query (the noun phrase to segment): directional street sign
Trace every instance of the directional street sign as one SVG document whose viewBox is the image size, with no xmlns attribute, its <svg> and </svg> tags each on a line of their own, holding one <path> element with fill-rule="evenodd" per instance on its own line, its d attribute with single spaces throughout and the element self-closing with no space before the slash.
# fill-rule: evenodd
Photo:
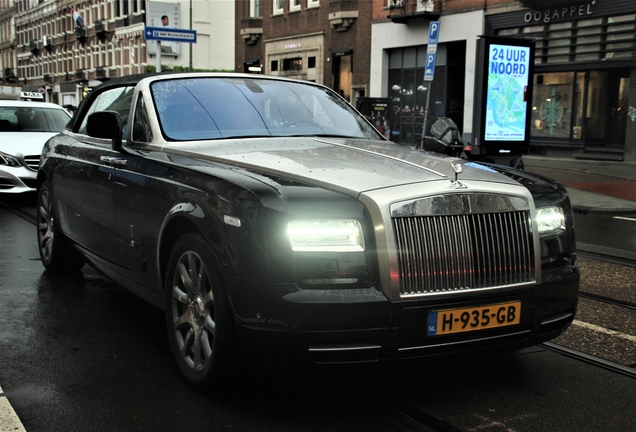
<svg viewBox="0 0 636 432">
<path fill-rule="evenodd" d="M 428 53 L 426 57 L 425 69 L 424 78 L 425 81 L 433 81 L 435 69 L 436 58 L 436 54 L 434 53 Z"/>
<path fill-rule="evenodd" d="M 145 40 L 152 40 L 187 43 L 197 43 L 197 34 L 196 30 L 181 29 L 162 27 L 153 27 L 145 26 L 144 33 Z"/>
</svg>

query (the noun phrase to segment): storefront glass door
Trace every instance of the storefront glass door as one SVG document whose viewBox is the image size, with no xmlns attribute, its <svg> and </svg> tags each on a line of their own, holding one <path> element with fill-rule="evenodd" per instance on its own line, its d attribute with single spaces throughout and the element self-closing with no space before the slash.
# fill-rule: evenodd
<svg viewBox="0 0 636 432">
<path fill-rule="evenodd" d="M 611 91 L 612 99 L 611 103 L 609 137 L 609 144 L 620 145 L 625 145 L 626 130 L 629 106 L 628 100 L 629 90 L 629 76 L 619 76 L 611 81 Z"/>
<path fill-rule="evenodd" d="M 586 129 L 584 135 L 586 142 L 594 141 L 601 142 L 605 137 L 607 121 L 607 103 L 606 99 L 607 95 L 607 73 L 600 71 L 592 71 L 588 73 L 589 79 L 587 87 Z"/>
</svg>

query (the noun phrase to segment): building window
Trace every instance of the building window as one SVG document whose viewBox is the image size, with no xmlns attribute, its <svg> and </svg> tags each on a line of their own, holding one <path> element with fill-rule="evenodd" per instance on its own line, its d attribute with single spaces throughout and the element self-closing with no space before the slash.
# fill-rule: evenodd
<svg viewBox="0 0 636 432">
<path fill-rule="evenodd" d="M 534 84 L 533 101 L 531 119 L 531 136 L 537 138 L 569 138 L 572 124 L 572 102 L 574 97 L 573 93 L 574 73 L 570 72 L 559 72 L 557 73 L 535 74 L 534 79 Z"/>
<path fill-rule="evenodd" d="M 272 60 L 271 62 L 270 71 L 274 72 L 278 71 L 278 60 Z"/>
<path fill-rule="evenodd" d="M 284 0 L 274 0 L 273 3 L 273 15 L 278 15 L 283 14 L 284 10 Z"/>
<path fill-rule="evenodd" d="M 606 142 L 619 145 L 624 144 L 627 120 L 629 69 L 618 69 L 609 71 L 535 73 L 531 125 L 531 136 L 536 139 L 555 140 L 566 142 Z"/>
<path fill-rule="evenodd" d="M 316 67 L 316 57 L 314 56 L 310 56 L 312 57 L 308 57 L 308 69 L 311 69 Z"/>
<path fill-rule="evenodd" d="M 260 0 L 250 0 L 250 17 L 259 17 L 260 15 Z"/>
<path fill-rule="evenodd" d="M 320 0 L 307 0 L 307 7 L 308 9 L 311 8 L 319 7 L 320 5 Z"/>
<path fill-rule="evenodd" d="M 608 18 L 607 34 L 606 38 L 607 46 L 606 44 L 607 53 L 604 59 L 629 58 L 632 56 L 634 46 L 633 37 L 636 23 L 634 21 L 634 14 L 619 16 Z"/>
<path fill-rule="evenodd" d="M 283 59 L 282 68 L 283 71 L 301 71 L 302 69 L 302 58 L 298 57 L 299 58 L 289 58 Z"/>
<path fill-rule="evenodd" d="M 296 11 L 300 11 L 301 10 L 301 6 L 300 1 L 302 0 L 290 0 L 290 12 Z"/>
<path fill-rule="evenodd" d="M 602 39 L 598 31 L 597 27 L 602 24 L 602 18 L 579 21 L 577 25 L 577 37 L 579 44 L 575 48 L 575 61 L 593 61 L 598 59 L 598 52 L 600 52 Z"/>
</svg>

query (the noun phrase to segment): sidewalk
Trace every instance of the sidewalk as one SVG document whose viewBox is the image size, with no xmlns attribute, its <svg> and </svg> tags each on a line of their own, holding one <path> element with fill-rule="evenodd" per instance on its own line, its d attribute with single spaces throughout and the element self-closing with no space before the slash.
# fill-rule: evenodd
<svg viewBox="0 0 636 432">
<path fill-rule="evenodd" d="M 554 179 L 566 186 L 574 209 L 585 212 L 589 211 L 622 214 L 636 213 L 636 163 L 603 161 L 595 161 L 559 158 L 551 158 L 539 156 L 523 156 L 526 171 L 545 175 Z M 586 178 L 581 178 L 584 173 Z"/>
<path fill-rule="evenodd" d="M 0 390 L 0 432 L 24 432 L 25 430 L 20 420 L 14 411 L 10 403 L 4 394 L 1 387 Z"/>
</svg>

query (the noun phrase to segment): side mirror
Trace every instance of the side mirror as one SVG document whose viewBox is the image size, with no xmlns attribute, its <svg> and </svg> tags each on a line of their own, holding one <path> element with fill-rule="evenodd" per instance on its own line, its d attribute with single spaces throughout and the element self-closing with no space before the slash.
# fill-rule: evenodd
<svg viewBox="0 0 636 432">
<path fill-rule="evenodd" d="M 122 138 L 123 118 L 117 111 L 102 111 L 89 114 L 87 121 L 87 134 L 92 137 L 101 138 L 112 139 L 112 148 L 116 150 L 120 149 L 122 145 Z"/>
</svg>

